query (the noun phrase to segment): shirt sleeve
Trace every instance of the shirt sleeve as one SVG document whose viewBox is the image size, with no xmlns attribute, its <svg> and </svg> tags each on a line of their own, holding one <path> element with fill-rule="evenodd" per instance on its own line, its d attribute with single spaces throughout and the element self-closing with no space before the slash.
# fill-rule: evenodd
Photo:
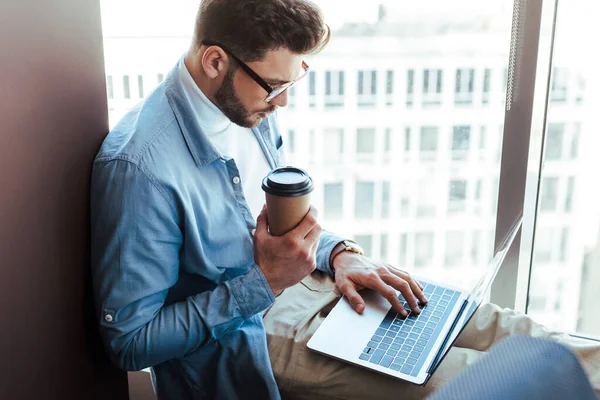
<svg viewBox="0 0 600 400">
<path fill-rule="evenodd" d="M 139 370 L 175 358 L 179 358 L 212 341 L 218 339 L 241 326 L 245 320 L 267 309 L 274 301 L 274 297 L 260 268 L 254 263 L 248 265 L 246 274 L 218 285 L 213 290 L 189 297 L 184 301 L 164 306 L 169 289 L 177 282 L 179 274 L 179 253 L 184 241 L 175 206 L 158 183 L 133 163 L 120 160 L 102 163 L 96 162 L 92 175 L 91 202 L 91 222 L 92 270 L 94 294 L 100 322 L 101 335 L 111 359 L 122 369 Z"/>
<path fill-rule="evenodd" d="M 325 272 L 333 276 L 333 275 L 330 263 L 330 257 L 332 252 L 335 247 L 345 239 L 337 236 L 330 232 L 323 229 L 321 233 L 320 242 L 317 251 L 317 269 L 323 272 Z"/>
</svg>

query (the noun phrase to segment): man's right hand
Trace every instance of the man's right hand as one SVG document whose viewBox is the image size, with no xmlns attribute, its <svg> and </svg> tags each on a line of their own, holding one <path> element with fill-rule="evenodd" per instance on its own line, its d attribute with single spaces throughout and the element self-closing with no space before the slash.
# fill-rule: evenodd
<svg viewBox="0 0 600 400">
<path fill-rule="evenodd" d="M 272 236 L 268 231 L 267 211 L 265 206 L 257 220 L 257 227 L 254 235 L 255 255 L 255 262 L 261 269 L 273 293 L 276 297 L 285 289 L 298 283 L 316 269 L 316 254 L 320 238 L 321 228 L 317 221 L 317 211 L 311 207 L 309 212 L 297 228 L 280 237 Z"/>
</svg>

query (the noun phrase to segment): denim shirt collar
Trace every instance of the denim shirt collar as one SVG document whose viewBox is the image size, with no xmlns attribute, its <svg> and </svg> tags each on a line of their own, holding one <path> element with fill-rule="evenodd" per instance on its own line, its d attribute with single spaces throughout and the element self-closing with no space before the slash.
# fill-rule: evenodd
<svg viewBox="0 0 600 400">
<path fill-rule="evenodd" d="M 197 124 L 191 107 L 185 96 L 181 83 L 179 72 L 179 66 L 180 60 L 174 68 L 170 71 L 165 80 L 165 88 L 166 96 L 175 116 L 185 141 L 196 164 L 199 168 L 223 157 L 214 147 L 206 135 Z M 260 144 L 263 151 L 270 150 L 265 144 L 265 139 L 269 137 L 269 123 L 268 119 L 264 119 L 258 127 L 252 129 Z M 266 151 L 270 163 L 272 167 L 275 162 L 273 159 L 274 154 L 270 151 Z"/>
</svg>

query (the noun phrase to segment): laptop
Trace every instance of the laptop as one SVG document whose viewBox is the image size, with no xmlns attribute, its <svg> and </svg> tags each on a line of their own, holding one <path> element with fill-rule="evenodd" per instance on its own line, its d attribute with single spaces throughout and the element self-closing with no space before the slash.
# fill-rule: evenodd
<svg viewBox="0 0 600 400">
<path fill-rule="evenodd" d="M 497 249 L 491 262 L 478 282 L 470 292 L 426 279 L 417 278 L 423 287 L 425 295 L 429 302 L 423 308 L 419 315 L 410 314 L 405 319 L 394 310 L 386 299 L 375 291 L 364 291 L 362 295 L 366 305 L 362 315 L 354 311 L 347 299 L 343 297 L 332 310 L 307 344 L 308 348 L 319 353 L 362 367 L 416 384 L 425 385 L 482 302 L 501 266 L 522 224 L 522 213 Z M 398 296 L 407 311 L 411 309 L 399 291 Z M 344 336 L 344 340 L 340 340 L 340 331 Z"/>
</svg>

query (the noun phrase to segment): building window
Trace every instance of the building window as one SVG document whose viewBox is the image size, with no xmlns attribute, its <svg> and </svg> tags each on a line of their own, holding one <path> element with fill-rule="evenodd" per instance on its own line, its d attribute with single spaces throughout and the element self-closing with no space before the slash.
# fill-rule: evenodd
<svg viewBox="0 0 600 400">
<path fill-rule="evenodd" d="M 157 78 L 158 84 L 162 83 L 164 80 L 164 74 L 160 73 L 158 75 L 157 73 Z"/>
<path fill-rule="evenodd" d="M 386 73 L 386 105 L 390 106 L 393 105 L 394 82 L 394 71 L 389 69 Z"/>
<path fill-rule="evenodd" d="M 386 261 L 388 258 L 388 235 L 386 234 L 382 234 L 380 240 L 380 256 L 381 260 Z"/>
<path fill-rule="evenodd" d="M 339 107 L 344 105 L 344 71 L 327 71 L 325 75 L 325 107 Z"/>
<path fill-rule="evenodd" d="M 355 236 L 355 242 L 359 244 L 363 249 L 366 257 L 372 257 L 373 240 L 373 236 L 371 235 L 360 234 Z"/>
<path fill-rule="evenodd" d="M 424 267 L 431 266 L 433 262 L 434 246 L 434 232 L 422 232 L 420 233 L 416 233 L 415 238 L 415 267 Z"/>
<path fill-rule="evenodd" d="M 467 180 L 453 180 L 450 182 L 449 193 L 449 199 L 448 212 L 453 213 L 463 211 L 466 209 L 467 189 Z"/>
<path fill-rule="evenodd" d="M 324 160 L 325 164 L 340 164 L 343 162 L 344 146 L 344 130 L 341 128 L 327 128 L 324 133 L 324 148 L 328 150 L 324 154 Z"/>
<path fill-rule="evenodd" d="M 481 194 L 482 190 L 483 180 L 482 179 L 478 179 L 476 183 L 475 198 L 475 200 L 479 201 L 481 198 Z"/>
<path fill-rule="evenodd" d="M 472 234 L 471 253 L 471 257 L 473 265 L 478 265 L 479 261 L 479 250 L 481 246 L 482 231 L 474 231 Z"/>
<path fill-rule="evenodd" d="M 400 236 L 399 257 L 399 266 L 405 266 L 407 263 L 408 238 L 408 233 L 402 233 Z"/>
<path fill-rule="evenodd" d="M 309 130 L 309 163 L 314 164 L 316 161 L 316 156 L 315 158 L 316 150 L 316 134 L 314 129 Z"/>
<path fill-rule="evenodd" d="M 373 163 L 375 158 L 375 128 L 370 128 L 362 129 L 362 128 L 357 130 L 356 144 L 357 156 L 357 161 L 363 163 Z"/>
<path fill-rule="evenodd" d="M 438 147 L 438 137 L 439 131 L 437 127 L 422 127 L 420 134 L 420 156 L 421 160 L 435 160 L 436 158 Z"/>
<path fill-rule="evenodd" d="M 381 217 L 382 219 L 386 219 L 390 217 L 390 182 L 382 182 L 381 191 Z"/>
<path fill-rule="evenodd" d="M 437 105 L 441 104 L 442 94 L 442 83 L 443 71 L 440 69 L 425 69 L 423 77 L 423 106 L 432 105 Z"/>
<path fill-rule="evenodd" d="M 294 153 L 295 151 L 295 130 L 293 129 L 289 129 L 291 130 L 288 130 L 287 144 L 287 148 L 290 153 Z"/>
<path fill-rule="evenodd" d="M 390 128 L 386 128 L 384 136 L 384 147 L 383 160 L 386 164 L 391 162 L 392 158 L 392 129 Z"/>
<path fill-rule="evenodd" d="M 581 123 L 578 122 L 574 124 L 572 139 L 570 157 L 573 161 L 574 160 L 578 157 L 579 149 L 579 144 L 581 133 Z"/>
<path fill-rule="evenodd" d="M 410 127 L 406 127 L 405 129 L 404 136 L 404 148 L 405 152 L 410 152 L 411 144 L 411 129 Z"/>
<path fill-rule="evenodd" d="M 565 123 L 549 123 L 547 130 L 547 135 L 545 151 L 545 160 L 549 161 L 552 160 L 560 160 L 562 156 L 563 141 L 565 128 Z"/>
<path fill-rule="evenodd" d="M 414 71 L 415 70 L 411 69 L 407 71 L 407 92 L 406 103 L 407 107 L 412 107 L 412 106 L 414 102 L 414 92 L 415 82 L 414 83 L 415 76 Z"/>
<path fill-rule="evenodd" d="M 562 262 L 566 262 L 568 255 L 569 235 L 570 231 L 569 228 L 563 228 L 562 230 L 559 257 L 559 261 Z"/>
<path fill-rule="evenodd" d="M 567 93 L 568 73 L 567 69 L 555 67 L 552 74 L 551 100 L 551 101 L 556 102 L 565 102 L 567 99 Z"/>
<path fill-rule="evenodd" d="M 528 301 L 527 309 L 528 313 L 533 312 L 541 312 L 545 310 L 546 308 L 547 301 L 546 297 L 542 296 L 529 296 Z"/>
<path fill-rule="evenodd" d="M 138 94 L 140 99 L 143 99 L 144 97 L 144 80 L 142 75 L 138 75 Z"/>
<path fill-rule="evenodd" d="M 559 177 L 544 177 L 542 183 L 541 192 L 541 211 L 549 212 L 556 211 L 557 207 L 558 187 L 559 181 Z"/>
<path fill-rule="evenodd" d="M 424 178 L 419 181 L 418 188 L 417 216 L 422 218 L 431 217 L 435 217 L 436 213 L 437 204 L 436 203 L 437 198 L 436 183 L 430 178 Z"/>
<path fill-rule="evenodd" d="M 113 77 L 109 75 L 108 77 L 107 75 L 107 91 L 108 99 L 114 99 L 114 90 Z"/>
<path fill-rule="evenodd" d="M 575 101 L 578 105 L 583 103 L 586 86 L 586 82 L 585 77 L 579 74 L 577 77 L 577 84 L 576 88 Z"/>
<path fill-rule="evenodd" d="M 337 220 L 342 219 L 343 215 L 343 183 L 326 183 L 324 186 L 324 204 L 325 218 L 331 220 Z"/>
<path fill-rule="evenodd" d="M 463 262 L 464 244 L 464 233 L 460 231 L 452 231 L 446 233 L 445 264 L 448 267 L 452 267 L 461 266 Z"/>
<path fill-rule="evenodd" d="M 309 107 L 312 108 L 316 107 L 316 72 L 314 71 L 310 71 L 308 76 L 309 80 Z"/>
<path fill-rule="evenodd" d="M 358 71 L 358 102 L 359 106 L 372 106 L 376 104 L 377 92 L 377 71 Z"/>
<path fill-rule="evenodd" d="M 572 176 L 568 178 L 567 193 L 566 192 L 565 206 L 565 212 L 567 213 L 571 213 L 573 209 L 573 199 L 575 195 L 575 177 Z"/>
<path fill-rule="evenodd" d="M 483 105 L 488 104 L 490 99 L 491 85 L 491 69 L 487 68 L 484 72 L 483 86 L 482 103 Z"/>
<path fill-rule="evenodd" d="M 296 88 L 297 87 L 293 86 L 288 90 L 288 102 L 287 107 L 289 107 L 291 109 L 295 108 L 296 104 Z"/>
<path fill-rule="evenodd" d="M 453 128 L 452 147 L 452 160 L 463 160 L 467 158 L 469 153 L 470 146 L 471 126 L 456 126 Z"/>
<path fill-rule="evenodd" d="M 358 219 L 374 219 L 374 183 L 365 181 L 356 181 L 355 206 L 355 217 Z"/>
<path fill-rule="evenodd" d="M 127 75 L 123 77 L 123 88 L 124 98 L 126 99 L 130 99 L 131 97 L 130 88 L 130 84 L 129 75 L 128 77 Z"/>
<path fill-rule="evenodd" d="M 549 228 L 538 228 L 536 230 L 534 247 L 535 251 L 535 263 L 549 263 L 552 259 L 552 250 L 554 246 L 553 240 L 554 238 L 554 233 L 553 229 Z"/>
<path fill-rule="evenodd" d="M 486 145 L 487 127 L 486 126 L 482 126 L 480 127 L 479 148 L 482 151 L 484 151 L 486 147 Z"/>
<path fill-rule="evenodd" d="M 456 73 L 455 96 L 455 104 L 467 105 L 472 104 L 473 100 L 474 84 L 474 76 L 475 72 L 474 69 L 457 69 Z"/>
</svg>

